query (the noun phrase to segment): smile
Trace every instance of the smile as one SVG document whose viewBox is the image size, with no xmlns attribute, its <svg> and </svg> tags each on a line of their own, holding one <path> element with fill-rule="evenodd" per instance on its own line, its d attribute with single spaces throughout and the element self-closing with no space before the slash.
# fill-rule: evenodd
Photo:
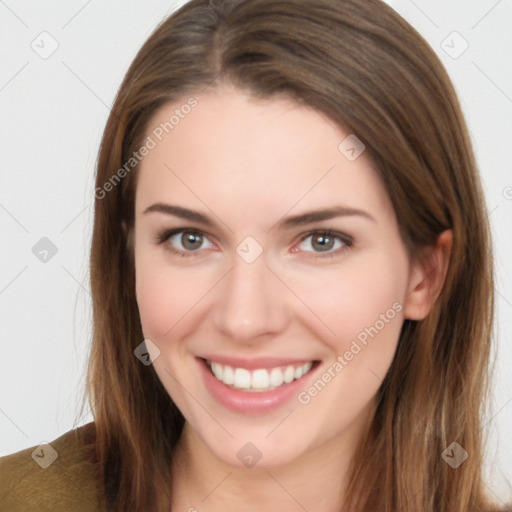
<svg viewBox="0 0 512 512">
<path fill-rule="evenodd" d="M 299 379 L 308 373 L 313 367 L 313 361 L 294 365 L 278 366 L 271 368 L 262 368 L 251 370 L 244 368 L 237 368 L 214 361 L 205 360 L 215 378 L 230 388 L 248 392 L 262 392 L 271 391 L 284 385 Z"/>
<path fill-rule="evenodd" d="M 256 358 L 236 357 L 212 354 L 205 354 L 196 357 L 199 372 L 205 387 L 210 396 L 220 405 L 236 413 L 251 414 L 264 414 L 295 403 L 297 395 L 314 379 L 314 375 L 318 373 L 321 364 L 321 360 L 274 357 L 260 357 Z"/>
</svg>

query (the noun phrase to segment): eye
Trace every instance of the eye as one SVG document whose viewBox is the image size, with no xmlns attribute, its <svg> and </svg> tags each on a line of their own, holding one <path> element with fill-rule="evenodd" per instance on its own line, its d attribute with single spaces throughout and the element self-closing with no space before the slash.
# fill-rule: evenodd
<svg viewBox="0 0 512 512">
<path fill-rule="evenodd" d="M 194 229 L 186 228 L 165 230 L 157 235 L 156 240 L 158 244 L 165 244 L 165 248 L 174 254 L 185 257 L 199 255 L 202 250 L 215 247 L 202 232 Z M 326 257 L 337 256 L 352 246 L 353 242 L 349 236 L 327 230 L 310 232 L 303 237 L 297 247 L 292 249 L 292 252 L 302 251 L 309 254 L 313 257 Z"/>
<path fill-rule="evenodd" d="M 301 239 L 301 241 L 297 248 L 302 251 L 312 253 L 316 253 L 314 256 L 324 257 L 335 256 L 348 249 L 353 243 L 351 237 L 330 231 L 315 231 L 317 232 L 310 233 Z"/>
<path fill-rule="evenodd" d="M 165 230 L 157 236 L 157 242 L 161 244 L 168 242 L 165 247 L 173 253 L 182 256 L 193 256 L 195 252 L 199 253 L 201 249 L 205 249 L 213 247 L 213 244 L 206 238 L 204 234 L 196 230 L 179 228 L 181 229 Z"/>
</svg>

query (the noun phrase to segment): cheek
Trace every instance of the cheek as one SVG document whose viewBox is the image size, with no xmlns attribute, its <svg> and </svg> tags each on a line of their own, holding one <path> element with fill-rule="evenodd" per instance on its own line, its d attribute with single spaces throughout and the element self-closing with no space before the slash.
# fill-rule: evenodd
<svg viewBox="0 0 512 512">
<path fill-rule="evenodd" d="M 406 284 L 407 261 L 402 254 L 386 254 L 381 252 L 362 258 L 355 258 L 337 270 L 315 274 L 306 279 L 302 277 L 295 282 L 295 290 L 300 290 L 299 294 L 315 316 L 310 323 L 315 322 L 316 333 L 322 332 L 322 338 L 336 355 L 342 355 L 347 351 L 357 352 L 357 360 L 362 362 L 375 357 L 389 359 L 394 352 L 403 320 L 402 309 L 403 294 Z M 358 352 L 357 344 L 362 348 Z"/>
<path fill-rule="evenodd" d="M 145 336 L 149 338 L 162 339 L 173 327 L 185 313 L 185 309 L 192 300 L 194 295 L 194 287 L 181 272 L 169 265 L 164 265 L 160 258 L 156 258 L 148 251 L 141 249 L 136 254 L 136 295 L 141 321 Z"/>
<path fill-rule="evenodd" d="M 305 406 L 305 411 L 322 419 L 329 434 L 335 436 L 339 429 L 350 424 L 369 411 L 368 406 L 374 398 L 393 360 L 403 322 L 402 291 L 405 286 L 406 267 L 401 268 L 400 260 L 378 258 L 372 264 L 362 262 L 340 271 L 338 280 L 323 278 L 317 274 L 315 287 L 309 282 L 308 304 L 315 313 L 334 333 L 328 331 L 317 321 L 309 323 L 310 329 L 314 329 L 325 345 L 329 347 L 330 355 L 323 371 L 308 389 L 304 389 L 299 398 L 299 403 Z"/>
<path fill-rule="evenodd" d="M 143 330 L 145 336 L 163 342 L 175 334 L 174 328 L 179 325 L 180 332 L 190 329 L 189 321 L 194 314 L 198 315 L 205 303 L 204 299 L 215 283 L 212 279 L 212 270 L 206 267 L 202 267 L 170 264 L 164 251 L 146 250 L 142 247 L 136 254 L 136 290 L 137 302 Z"/>
</svg>

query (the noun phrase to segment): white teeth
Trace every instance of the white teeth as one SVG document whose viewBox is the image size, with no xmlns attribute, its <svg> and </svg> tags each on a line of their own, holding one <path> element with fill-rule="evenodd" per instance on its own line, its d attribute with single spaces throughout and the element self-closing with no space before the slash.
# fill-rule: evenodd
<svg viewBox="0 0 512 512">
<path fill-rule="evenodd" d="M 247 389 L 251 387 L 251 374 L 248 370 L 240 368 L 236 368 L 234 372 L 234 384 L 233 384 L 235 388 Z"/>
<path fill-rule="evenodd" d="M 253 370 L 251 385 L 252 388 L 265 388 L 269 387 L 269 376 L 268 372 L 264 369 L 259 369 L 254 371 Z"/>
<path fill-rule="evenodd" d="M 285 383 L 289 383 L 293 381 L 294 379 L 294 367 L 292 366 L 287 366 L 287 367 L 284 373 L 283 379 Z"/>
<path fill-rule="evenodd" d="M 224 366 L 223 369 L 223 373 L 222 380 L 225 384 L 229 385 L 233 385 L 234 381 L 234 372 L 231 366 Z"/>
<path fill-rule="evenodd" d="M 302 374 L 304 375 L 309 372 L 312 367 L 313 363 L 312 362 L 308 362 L 307 364 L 306 362 L 302 368 Z"/>
<path fill-rule="evenodd" d="M 310 370 L 312 366 L 312 362 L 307 362 L 309 363 L 306 363 L 301 367 L 296 368 L 294 372 L 294 378 L 297 379 L 301 378 L 304 375 Z"/>
<path fill-rule="evenodd" d="M 222 365 L 216 362 L 212 362 L 211 364 L 211 368 L 214 374 L 218 380 L 223 380 L 223 370 Z"/>
<path fill-rule="evenodd" d="M 214 376 L 225 384 L 240 390 L 255 392 L 268 391 L 280 386 L 291 382 L 300 378 L 311 370 L 314 362 L 308 362 L 300 366 L 289 365 L 283 368 L 277 367 L 270 369 L 258 369 L 251 371 L 244 368 L 236 368 L 216 362 L 206 361 L 211 369 Z"/>
<path fill-rule="evenodd" d="M 273 368 L 270 373 L 270 383 L 273 387 L 277 387 L 281 385 L 282 385 L 284 379 L 283 378 L 283 373 L 280 368 Z"/>
</svg>

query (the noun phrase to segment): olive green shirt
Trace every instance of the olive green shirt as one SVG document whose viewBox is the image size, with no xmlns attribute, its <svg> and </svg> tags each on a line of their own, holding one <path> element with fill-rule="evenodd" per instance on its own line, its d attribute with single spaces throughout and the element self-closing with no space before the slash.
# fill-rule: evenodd
<svg viewBox="0 0 512 512">
<path fill-rule="evenodd" d="M 32 447 L 0 458 L 0 512 L 57 512 L 62 511 L 71 512 L 105 512 L 106 509 L 101 495 L 98 476 L 98 467 L 92 455 L 94 444 L 94 421 L 68 432 L 47 444 Z"/>
</svg>

